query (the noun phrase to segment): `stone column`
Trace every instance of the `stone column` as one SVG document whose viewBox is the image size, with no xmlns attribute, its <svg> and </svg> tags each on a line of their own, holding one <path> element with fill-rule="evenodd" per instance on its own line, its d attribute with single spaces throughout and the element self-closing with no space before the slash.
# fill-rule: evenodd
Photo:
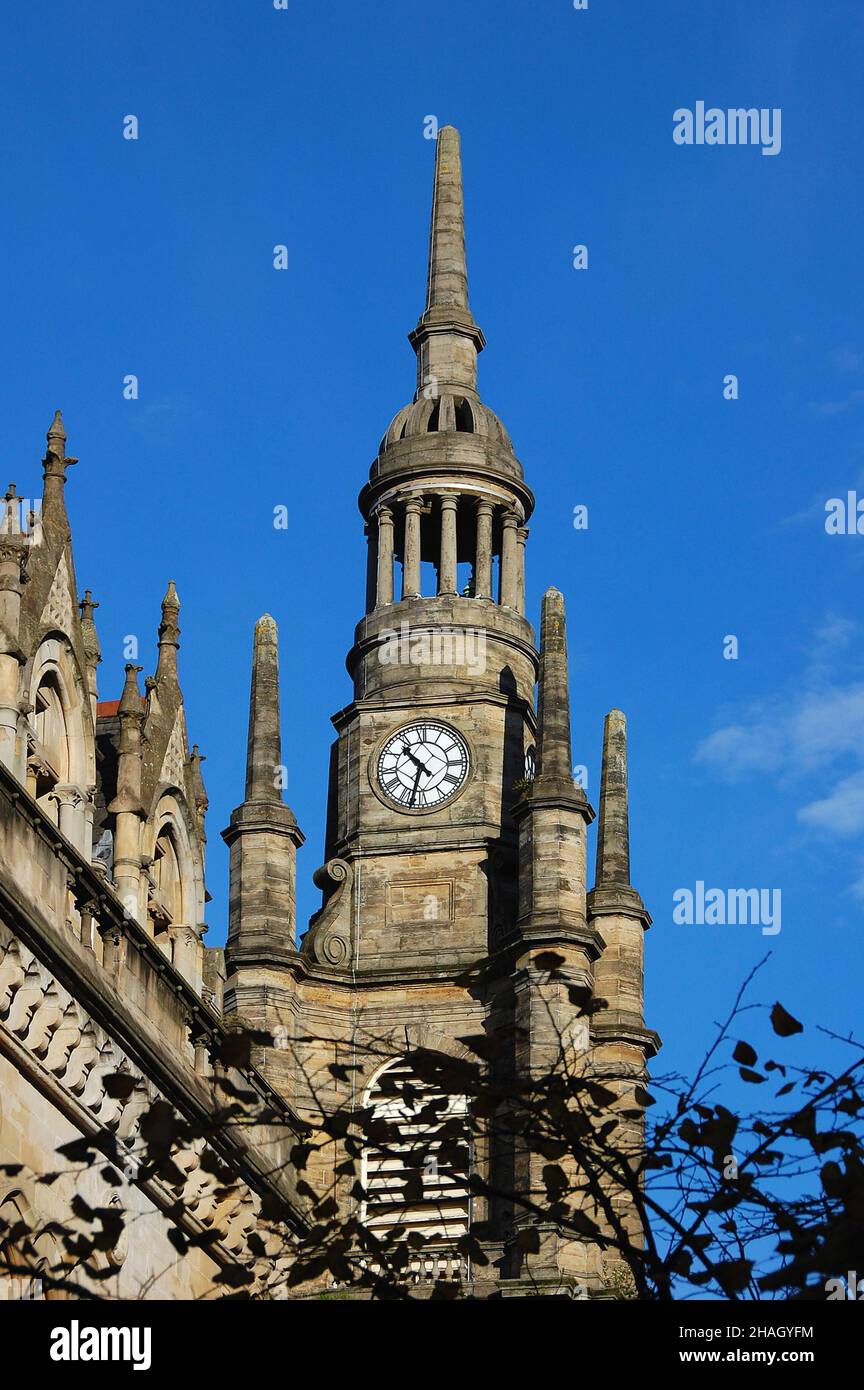
<svg viewBox="0 0 864 1390">
<path fill-rule="evenodd" d="M 503 514 L 502 521 L 503 525 L 499 598 L 500 605 L 516 609 L 518 600 L 517 553 L 517 535 L 518 519 L 515 512 L 508 509 Z"/>
<path fill-rule="evenodd" d="M 421 561 L 420 544 L 420 516 L 422 501 L 418 496 L 407 500 L 405 504 L 405 531 L 403 565 L 403 579 L 402 598 L 419 597 L 421 592 L 420 583 L 420 565 Z"/>
<path fill-rule="evenodd" d="M 196 991 L 200 992 L 202 982 L 200 962 L 201 952 L 201 941 L 193 927 L 184 924 L 170 926 L 167 933 L 171 943 L 171 956 L 172 962 L 178 971 Z"/>
<path fill-rule="evenodd" d="M 141 667 L 128 663 L 125 668 L 126 679 L 118 711 L 120 730 L 117 782 L 117 794 L 107 809 L 115 815 L 113 875 L 115 890 L 129 915 L 146 921 L 146 895 L 141 895 L 141 857 L 140 828 L 144 813 L 141 801 L 142 753 L 142 734 L 145 712 L 137 681 Z M 139 917 L 139 908 L 143 902 L 145 909 Z"/>
<path fill-rule="evenodd" d="M 376 511 L 378 535 L 377 544 L 377 584 L 376 607 L 380 608 L 393 603 L 393 510 L 387 505 L 381 502 Z"/>
<path fill-rule="evenodd" d="M 96 786 L 87 787 L 83 800 L 82 811 L 83 833 L 82 853 L 89 863 L 92 859 L 93 841 L 93 830 L 95 814 L 95 802 Z"/>
<path fill-rule="evenodd" d="M 525 547 L 529 532 L 527 527 L 521 525 L 517 530 L 517 611 L 524 617 L 526 604 L 525 591 Z"/>
<path fill-rule="evenodd" d="M 456 494 L 442 494 L 440 498 L 441 520 L 440 559 L 438 573 L 438 594 L 456 595 L 457 591 L 457 527 L 456 523 L 458 498 Z"/>
<path fill-rule="evenodd" d="M 18 741 L 18 695 L 20 666 L 17 644 L 19 628 L 23 572 L 26 553 L 23 536 L 4 533 L 0 538 L 0 761 L 22 781 L 24 774 L 22 751 Z"/>
<path fill-rule="evenodd" d="M 377 526 L 373 523 L 369 523 L 364 529 L 367 545 L 366 589 L 365 612 L 370 613 L 375 608 L 377 601 Z"/>
<path fill-rule="evenodd" d="M 55 801 L 58 807 L 58 829 L 80 853 L 85 854 L 85 796 L 80 788 L 70 784 L 56 785 L 51 793 L 51 799 Z M 89 852 L 85 857 L 89 858 Z"/>
<path fill-rule="evenodd" d="M 476 536 L 475 581 L 475 598 L 491 598 L 492 592 L 492 525 L 493 507 L 491 501 L 481 498 L 477 500 L 476 513 Z"/>
</svg>

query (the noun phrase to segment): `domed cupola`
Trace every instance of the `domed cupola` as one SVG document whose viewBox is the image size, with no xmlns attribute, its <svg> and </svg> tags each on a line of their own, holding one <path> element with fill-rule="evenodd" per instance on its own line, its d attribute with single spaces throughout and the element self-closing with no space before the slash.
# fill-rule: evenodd
<svg viewBox="0 0 864 1390">
<path fill-rule="evenodd" d="M 480 402 L 479 398 L 445 392 L 436 397 L 421 397 L 400 410 L 393 419 L 382 440 L 379 450 L 379 457 L 392 445 L 401 440 L 432 432 L 446 433 L 452 431 L 479 435 L 515 455 L 509 434 L 496 414 Z"/>
</svg>

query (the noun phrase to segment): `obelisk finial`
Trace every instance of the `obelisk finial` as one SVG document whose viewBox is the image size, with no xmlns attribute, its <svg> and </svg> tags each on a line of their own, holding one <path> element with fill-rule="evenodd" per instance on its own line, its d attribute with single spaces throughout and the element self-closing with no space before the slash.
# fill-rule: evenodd
<svg viewBox="0 0 864 1390">
<path fill-rule="evenodd" d="M 630 886 L 629 824 L 627 768 L 626 718 L 622 711 L 615 709 L 606 714 L 604 729 L 597 848 L 596 883 L 598 887 Z"/>
<path fill-rule="evenodd" d="M 418 355 L 418 398 L 421 392 L 432 398 L 446 392 L 476 394 L 477 379 L 476 360 L 485 343 L 482 332 L 475 323 L 469 307 L 466 257 L 461 154 L 459 133 L 453 126 L 443 126 L 437 136 L 427 278 L 426 306 L 415 330 L 408 336 Z"/>
<path fill-rule="evenodd" d="M 270 614 L 265 614 L 255 623 L 249 719 L 245 800 L 249 802 L 282 802 L 279 774 L 282 762 L 281 749 L 278 660 L 278 628 Z"/>
<path fill-rule="evenodd" d="M 538 708 L 538 741 L 537 774 L 545 781 L 553 778 L 566 780 L 572 787 L 569 684 L 564 596 L 559 590 L 550 587 L 544 595 L 542 603 L 540 651 L 541 655 Z"/>
</svg>

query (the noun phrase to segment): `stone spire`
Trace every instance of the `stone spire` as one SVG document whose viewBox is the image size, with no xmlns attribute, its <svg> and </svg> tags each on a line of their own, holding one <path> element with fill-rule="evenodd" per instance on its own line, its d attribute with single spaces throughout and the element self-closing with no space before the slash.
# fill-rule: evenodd
<svg viewBox="0 0 864 1390">
<path fill-rule="evenodd" d="M 426 310 L 446 306 L 469 311 L 464 222 L 464 205 L 460 135 L 454 127 L 446 126 L 440 131 L 436 144 L 436 151 L 427 284 Z"/>
<path fill-rule="evenodd" d="M 156 674 L 157 684 L 169 678 L 176 684 L 178 680 L 177 652 L 179 647 L 179 639 L 180 631 L 178 623 L 180 603 L 174 583 L 172 578 L 162 603 L 162 616 L 158 636 L 159 651 Z"/>
<path fill-rule="evenodd" d="M 65 447 L 67 436 L 63 425 L 61 411 L 57 410 L 47 435 L 47 450 L 43 465 L 43 494 L 42 519 L 45 524 L 55 526 L 68 537 L 69 532 L 68 517 L 66 512 L 64 494 L 67 467 L 77 463 L 77 459 L 66 456 Z"/>
<path fill-rule="evenodd" d="M 525 935 L 542 928 L 554 940 L 561 930 L 585 928 L 585 828 L 595 816 L 582 788 L 574 783 L 571 766 L 570 718 L 564 595 L 552 587 L 544 594 L 542 606 L 538 714 L 537 770 L 535 778 L 512 812 L 519 828 L 520 926 Z"/>
<path fill-rule="evenodd" d="M 477 382 L 476 358 L 486 343 L 482 332 L 476 324 L 469 308 L 465 242 L 460 134 L 453 126 L 440 128 L 437 138 L 425 311 L 409 338 L 418 356 L 417 398 L 424 392 L 433 397 L 446 390 L 476 396 Z"/>
<path fill-rule="evenodd" d="M 277 626 L 271 616 L 265 615 L 256 623 L 254 636 L 245 793 L 245 800 L 234 811 L 223 837 L 230 849 L 229 925 L 227 947 L 228 968 L 240 974 L 232 982 L 232 997 L 243 1016 L 259 1023 L 265 1019 L 264 997 L 246 968 L 269 963 L 279 963 L 294 955 L 296 918 L 296 849 L 305 842 L 292 811 L 282 799 L 282 758 L 280 741 Z"/>
<path fill-rule="evenodd" d="M 622 712 L 616 708 L 605 716 L 597 845 L 596 885 L 587 895 L 588 922 L 602 937 L 604 948 L 594 967 L 594 1009 L 591 1022 L 594 1061 L 598 1074 L 618 1095 L 626 1113 L 621 1116 L 618 1144 L 637 1153 L 644 1145 L 644 1125 L 638 1104 L 634 1104 L 633 1086 L 644 1082 L 646 1059 L 659 1051 L 659 1035 L 645 1026 L 643 989 L 644 969 L 644 933 L 652 921 L 640 895 L 630 884 L 626 719 Z"/>
<path fill-rule="evenodd" d="M 538 692 L 538 729 L 536 789 L 543 789 L 544 794 L 556 793 L 585 802 L 584 790 L 574 785 L 571 762 L 570 709 L 565 605 L 563 595 L 555 588 L 550 588 L 543 596 L 541 615 L 540 666 Z"/>
<path fill-rule="evenodd" d="M 616 709 L 609 712 L 605 718 L 598 826 L 596 877 L 596 886 L 630 885 L 629 823 L 628 812 L 626 718 L 622 711 Z"/>
<path fill-rule="evenodd" d="M 640 896 L 632 886 L 630 880 L 629 820 L 626 717 L 621 710 L 614 709 L 605 716 L 598 825 L 595 887 L 589 896 L 589 908 L 596 915 L 613 910 L 635 914 L 647 924 L 650 920 Z"/>
<path fill-rule="evenodd" d="M 567 659 L 565 600 L 559 589 L 549 588 L 542 599 L 540 648 L 541 656 L 538 702 L 538 774 L 558 777 L 571 778 L 571 760 L 569 682 Z"/>
<path fill-rule="evenodd" d="M 569 691 L 564 598 L 554 587 L 545 593 L 542 602 L 536 776 L 512 811 L 518 830 L 519 901 L 513 947 L 515 1058 L 518 1076 L 535 1081 L 548 1077 L 560 1066 L 562 1054 L 579 1065 L 588 1045 L 588 1025 L 581 1011 L 585 996 L 592 988 L 594 966 L 604 946 L 601 936 L 587 921 L 586 893 L 587 828 L 594 816 L 583 789 L 574 784 L 571 762 Z M 516 1230 L 535 1225 L 537 1240 L 520 1254 L 520 1276 L 541 1280 L 558 1278 L 562 1268 L 578 1269 L 579 1252 L 569 1244 L 573 1239 L 552 1224 L 539 1223 L 527 1210 L 516 1217 Z M 516 1139 L 514 1158 L 515 1188 L 533 1200 L 544 1190 L 544 1155 Z M 553 973 L 549 971 L 549 953 L 557 964 Z"/>
<path fill-rule="evenodd" d="M 281 802 L 281 746 L 278 667 L 278 632 L 275 620 L 266 613 L 255 624 L 248 735 L 245 798 L 246 802 Z"/>
</svg>

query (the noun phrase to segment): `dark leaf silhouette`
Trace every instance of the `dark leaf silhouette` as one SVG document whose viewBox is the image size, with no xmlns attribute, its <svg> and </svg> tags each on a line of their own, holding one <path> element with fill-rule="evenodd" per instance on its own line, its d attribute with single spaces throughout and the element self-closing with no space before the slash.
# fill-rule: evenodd
<svg viewBox="0 0 864 1390">
<path fill-rule="evenodd" d="M 773 1005 L 771 1012 L 771 1023 L 774 1030 L 779 1036 L 784 1037 L 803 1031 L 803 1025 L 791 1015 L 778 1002 Z"/>
</svg>

